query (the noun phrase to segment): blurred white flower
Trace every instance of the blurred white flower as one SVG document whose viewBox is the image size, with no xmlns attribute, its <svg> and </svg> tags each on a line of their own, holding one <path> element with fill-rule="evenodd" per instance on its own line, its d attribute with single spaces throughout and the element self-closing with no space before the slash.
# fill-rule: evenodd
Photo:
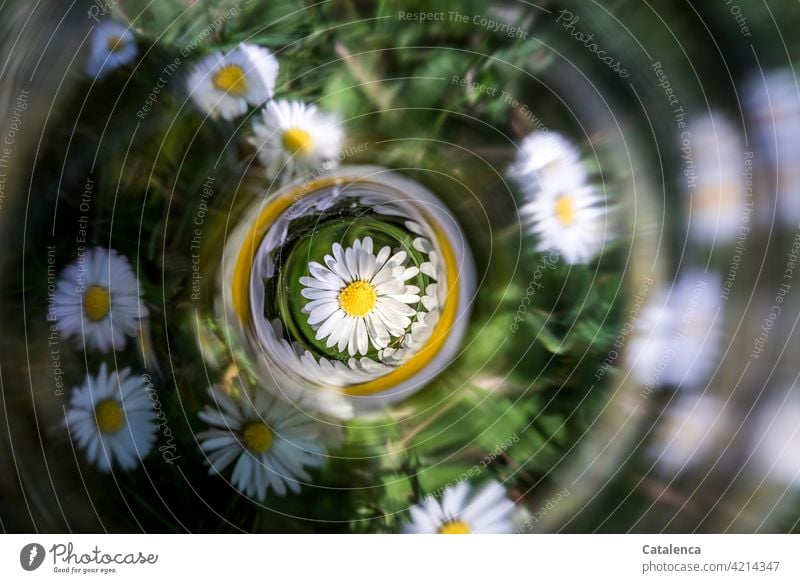
<svg viewBox="0 0 800 583">
<path fill-rule="evenodd" d="M 587 173 L 580 159 L 580 153 L 567 139 L 557 133 L 536 131 L 528 135 L 521 143 L 514 163 L 509 167 L 508 174 L 526 194 L 531 195 L 544 188 L 566 189 L 579 187 L 585 184 L 588 178 Z"/>
<path fill-rule="evenodd" d="M 684 145 L 683 155 L 688 156 L 687 163 L 694 165 L 684 168 L 685 180 L 691 186 L 685 191 L 691 194 L 688 204 L 690 234 L 697 241 L 708 244 L 725 244 L 731 242 L 739 233 L 743 221 L 745 156 L 739 131 L 718 112 L 692 121 L 687 126 L 687 131 L 690 136 L 690 145 Z"/>
<path fill-rule="evenodd" d="M 721 307 L 721 284 L 719 275 L 692 269 L 683 274 L 672 287 L 659 290 L 644 306 L 634 328 L 626 355 L 626 363 L 636 381 L 650 389 L 666 384 L 688 388 L 696 388 L 702 386 L 718 363 L 723 315 Z"/>
<path fill-rule="evenodd" d="M 148 393 L 148 387 L 141 377 L 131 376 L 129 368 L 109 373 L 104 362 L 97 377 L 87 376 L 82 386 L 73 390 L 65 422 L 73 439 L 81 449 L 85 450 L 88 460 L 104 472 L 109 471 L 114 464 L 125 470 L 133 470 L 150 451 L 156 439 L 155 411 Z"/>
<path fill-rule="evenodd" d="M 509 167 L 508 174 L 520 187 L 525 197 L 518 214 L 527 229 L 538 237 L 538 251 L 555 251 L 569 264 L 588 263 L 613 235 L 609 223 L 606 197 L 588 183 L 588 175 L 581 161 L 579 151 L 562 136 L 552 132 L 536 131 L 523 140 L 515 162 Z"/>
<path fill-rule="evenodd" d="M 124 350 L 127 336 L 135 337 L 139 334 L 140 319 L 148 315 L 147 309 L 140 300 L 141 292 L 139 283 L 126 258 L 114 251 L 99 247 L 94 247 L 65 269 L 59 282 L 54 300 L 58 329 L 64 338 L 73 338 L 77 347 L 106 353 L 110 350 Z"/>
<path fill-rule="evenodd" d="M 657 426 L 650 454 L 662 474 L 674 475 L 693 468 L 703 461 L 713 461 L 723 452 L 734 430 L 731 417 L 721 400 L 709 394 L 685 393 L 678 393 L 669 404 Z"/>
<path fill-rule="evenodd" d="M 765 478 L 785 488 L 792 487 L 800 487 L 800 393 L 795 385 L 784 399 L 773 398 L 757 416 L 753 434 L 753 462 L 757 470 L 758 480 Z"/>
<path fill-rule="evenodd" d="M 265 168 L 268 178 L 274 179 L 281 173 L 286 181 L 306 172 L 326 170 L 334 167 L 338 164 L 337 156 L 340 152 L 343 140 L 343 132 L 335 115 L 323 112 L 313 105 L 305 105 L 301 101 L 271 101 L 264 109 L 260 118 L 253 121 L 253 135 L 249 141 L 257 150 L 258 157 Z"/>
<path fill-rule="evenodd" d="M 511 533 L 514 529 L 511 516 L 515 509 L 515 505 L 509 498 L 504 488 L 499 483 L 492 481 L 475 494 L 471 494 L 471 488 L 468 482 L 461 482 L 445 490 L 440 503 L 432 495 L 425 498 L 422 503 L 410 508 L 412 522 L 405 527 L 404 532 L 411 534 L 480 534 Z"/>
<path fill-rule="evenodd" d="M 85 70 L 92 77 L 101 78 L 118 68 L 131 63 L 137 55 L 138 51 L 134 34 L 127 26 L 119 22 L 109 20 L 101 22 L 92 31 L 89 43 L 89 54 Z"/>
<path fill-rule="evenodd" d="M 605 243 L 611 236 L 605 197 L 589 185 L 573 186 L 550 184 L 548 187 L 531 196 L 520 208 L 519 212 L 528 229 L 538 237 L 537 250 L 542 251 L 553 251 L 559 254 L 567 263 L 574 264 L 588 263 L 603 247 Z"/>
<path fill-rule="evenodd" d="M 745 87 L 744 100 L 749 113 L 755 121 L 755 141 L 757 145 L 756 154 L 760 159 L 763 155 L 765 161 L 770 167 L 766 173 L 770 180 L 777 180 L 774 191 L 770 189 L 762 195 L 762 205 L 772 204 L 773 193 L 777 191 L 777 219 L 794 229 L 800 221 L 800 89 L 791 69 L 777 69 L 765 73 L 761 71 L 754 73 Z M 764 216 L 768 219 L 769 214 L 765 212 Z"/>
<path fill-rule="evenodd" d="M 321 467 L 326 460 L 326 449 L 318 440 L 319 430 L 314 420 L 293 404 L 260 390 L 252 401 L 247 398 L 234 401 L 220 389 L 209 388 L 209 392 L 218 409 L 208 409 L 199 413 L 199 417 L 213 428 L 197 434 L 201 448 L 207 455 L 211 474 L 218 474 L 235 461 L 231 479 L 233 485 L 242 492 L 263 501 L 270 488 L 281 497 L 289 490 L 295 493 L 300 491 L 300 480 L 307 481 L 311 479 L 305 468 Z"/>
<path fill-rule="evenodd" d="M 219 116 L 228 121 L 246 113 L 249 105 L 260 106 L 272 97 L 279 68 L 277 60 L 271 52 L 262 47 L 243 42 L 227 54 L 219 52 L 213 53 L 197 63 L 187 79 L 187 91 L 199 109 L 214 117 Z"/>
</svg>

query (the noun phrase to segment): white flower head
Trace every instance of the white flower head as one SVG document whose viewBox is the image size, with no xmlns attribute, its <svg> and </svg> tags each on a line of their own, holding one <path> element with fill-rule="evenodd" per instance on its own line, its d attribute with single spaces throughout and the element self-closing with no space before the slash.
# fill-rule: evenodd
<svg viewBox="0 0 800 583">
<path fill-rule="evenodd" d="M 530 198 L 520 209 L 520 214 L 527 223 L 529 230 L 538 236 L 537 250 L 542 251 L 552 251 L 557 253 L 569 264 L 579 264 L 588 263 L 602 248 L 611 235 L 605 198 L 589 185 L 577 186 L 551 184 L 548 188 L 540 191 Z"/>
<path fill-rule="evenodd" d="M 420 302 L 419 288 L 405 283 L 419 273 L 418 267 L 406 267 L 407 252 L 401 250 L 393 255 L 390 247 L 384 246 L 377 254 L 373 254 L 373 240 L 369 237 L 354 242 L 352 247 L 344 248 L 338 243 L 333 243 L 332 254 L 324 257 L 325 266 L 313 261 L 309 265 L 310 277 L 301 277 L 300 282 L 304 287 L 301 292 L 302 296 L 310 300 L 302 310 L 308 314 L 308 323 L 316 329 L 316 340 L 327 339 L 327 347 L 337 346 L 338 351 L 347 350 L 350 356 L 368 353 L 370 343 L 377 349 L 385 348 L 392 337 L 402 336 L 418 312 L 409 305 Z"/>
<path fill-rule="evenodd" d="M 773 204 L 773 198 L 777 195 L 775 214 L 776 218 L 794 229 L 800 219 L 800 134 L 800 91 L 794 71 L 787 67 L 764 71 L 758 68 L 744 88 L 744 101 L 747 107 L 747 112 L 755 121 L 754 133 L 760 163 L 770 165 L 763 172 L 777 182 L 764 190 L 763 200 L 758 200 L 755 204 L 765 207 L 765 211 L 774 210 L 768 207 Z M 763 218 L 771 217 L 772 212 L 763 212 Z"/>
<path fill-rule="evenodd" d="M 94 27 L 89 43 L 89 55 L 85 69 L 87 74 L 96 78 L 100 78 L 118 68 L 131 63 L 137 55 L 138 51 L 134 34 L 128 27 L 119 22 L 107 20 Z"/>
<path fill-rule="evenodd" d="M 649 452 L 652 458 L 656 461 L 661 473 L 673 475 L 695 468 L 702 462 L 710 459 L 724 450 L 733 432 L 734 426 L 723 401 L 710 394 L 679 393 L 673 399 L 657 427 L 654 441 Z"/>
<path fill-rule="evenodd" d="M 104 352 L 124 349 L 127 336 L 135 337 L 139 334 L 140 319 L 147 315 L 147 309 L 140 300 L 141 291 L 139 283 L 126 258 L 114 251 L 99 247 L 94 247 L 65 269 L 58 283 L 54 301 L 58 329 L 64 338 L 73 338 L 77 347 Z"/>
<path fill-rule="evenodd" d="M 742 228 L 745 187 L 742 169 L 745 157 L 738 130 L 722 114 L 717 113 L 690 121 L 687 127 L 687 135 L 691 136 L 691 146 L 684 145 L 682 154 L 693 158 L 694 172 L 689 168 L 684 169 L 685 181 L 694 181 L 693 187 L 686 190 L 692 195 L 689 202 L 690 232 L 693 238 L 701 243 L 726 244 L 733 240 Z"/>
<path fill-rule="evenodd" d="M 219 52 L 211 54 L 195 65 L 187 80 L 187 89 L 198 108 L 214 117 L 219 116 L 228 121 L 246 113 L 249 105 L 260 106 L 272 97 L 279 68 L 277 60 L 273 54 L 265 48 L 243 42 L 227 54 Z"/>
<path fill-rule="evenodd" d="M 326 458 L 326 448 L 318 441 L 319 425 L 293 404 L 261 390 L 252 401 L 246 397 L 236 402 L 219 389 L 210 388 L 209 392 L 219 409 L 199 412 L 199 417 L 213 427 L 197 435 L 202 449 L 207 455 L 211 474 L 218 474 L 235 461 L 231 479 L 233 486 L 245 494 L 263 501 L 270 489 L 281 497 L 289 490 L 297 494 L 300 490 L 300 480 L 307 481 L 311 479 L 305 468 L 322 467 Z"/>
<path fill-rule="evenodd" d="M 752 459 L 758 480 L 766 479 L 782 488 L 800 489 L 800 426 L 797 421 L 800 417 L 800 393 L 797 386 L 791 386 L 785 396 L 781 392 L 766 402 L 755 418 L 755 428 L 753 432 Z"/>
<path fill-rule="evenodd" d="M 717 365 L 720 351 L 723 316 L 721 304 L 721 283 L 719 275 L 690 269 L 677 280 L 671 289 L 660 290 L 643 308 L 627 353 L 627 361 L 635 380 L 651 388 L 665 384 L 692 389 L 701 387 Z"/>
<path fill-rule="evenodd" d="M 265 167 L 268 178 L 273 179 L 282 173 L 287 180 L 305 172 L 329 169 L 335 167 L 343 140 L 343 132 L 335 115 L 323 112 L 313 105 L 306 105 L 301 102 L 281 100 L 269 102 L 262 112 L 261 119 L 253 120 L 253 135 L 249 142 L 258 149 L 258 158 Z"/>
<path fill-rule="evenodd" d="M 454 486 L 446 489 L 440 502 L 430 495 L 422 503 L 409 509 L 413 521 L 404 528 L 405 532 L 411 534 L 497 534 L 513 532 L 514 528 L 511 516 L 515 509 L 515 504 L 509 499 L 505 490 L 499 483 L 492 481 L 475 494 L 471 496 L 471 486 L 466 482 L 460 482 Z"/>
<path fill-rule="evenodd" d="M 545 188 L 568 188 L 582 186 L 587 180 L 587 173 L 580 159 L 580 153 L 566 138 L 554 132 L 536 131 L 527 136 L 520 145 L 515 161 L 509 169 L 509 174 L 528 195 Z"/>
<path fill-rule="evenodd" d="M 83 385 L 73 390 L 65 422 L 73 439 L 81 449 L 85 450 L 88 460 L 106 473 L 114 464 L 125 470 L 131 470 L 137 467 L 142 459 L 147 456 L 156 440 L 155 412 L 148 391 L 148 386 L 141 377 L 131 376 L 129 368 L 109 373 L 105 362 L 96 377 L 87 376 Z"/>
</svg>

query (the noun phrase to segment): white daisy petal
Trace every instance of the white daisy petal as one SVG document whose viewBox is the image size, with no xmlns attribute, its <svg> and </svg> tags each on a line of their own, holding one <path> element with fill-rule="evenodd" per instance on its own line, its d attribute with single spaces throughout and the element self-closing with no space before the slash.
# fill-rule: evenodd
<svg viewBox="0 0 800 583">
<path fill-rule="evenodd" d="M 317 332 L 316 337 L 317 340 L 321 340 L 332 333 L 337 326 L 341 324 L 346 317 L 344 313 L 339 310 L 337 310 L 329 316 L 327 320 L 322 325 Z M 310 316 L 314 315 L 314 311 Z"/>
<path fill-rule="evenodd" d="M 314 326 L 326 320 L 335 312 L 339 309 L 338 305 L 335 301 L 319 300 L 317 301 L 325 301 L 323 304 L 310 308 L 311 314 L 309 315 L 308 322 L 310 325 Z M 308 308 L 312 304 L 307 304 Z"/>
</svg>

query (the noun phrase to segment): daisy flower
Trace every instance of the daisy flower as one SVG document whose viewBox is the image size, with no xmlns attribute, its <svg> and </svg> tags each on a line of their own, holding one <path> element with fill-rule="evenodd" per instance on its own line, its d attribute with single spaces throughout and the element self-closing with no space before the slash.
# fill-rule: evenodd
<svg viewBox="0 0 800 583">
<path fill-rule="evenodd" d="M 797 422 L 800 417 L 800 395 L 796 386 L 790 386 L 788 392 L 782 391 L 767 402 L 756 416 L 752 438 L 755 442 L 752 446 L 752 461 L 757 476 L 773 482 L 783 488 L 800 489 L 800 427 Z"/>
<path fill-rule="evenodd" d="M 244 398 L 236 402 L 219 389 L 210 388 L 209 393 L 218 406 L 218 410 L 209 409 L 198 414 L 201 419 L 213 427 L 209 430 L 198 434 L 201 449 L 207 454 L 211 474 L 219 474 L 235 460 L 231 479 L 234 486 L 244 494 L 263 500 L 270 488 L 279 496 L 285 495 L 288 489 L 295 493 L 300 491 L 300 480 L 309 481 L 310 477 L 304 467 L 321 467 L 325 460 L 326 450 L 318 441 L 318 430 L 313 420 L 291 404 L 262 391 L 257 394 L 254 401 Z"/>
<path fill-rule="evenodd" d="M 744 155 L 739 131 L 722 114 L 716 113 L 690 121 L 687 132 L 692 136 L 692 145 L 688 153 L 694 156 L 694 176 L 690 172 L 685 179 L 694 182 L 694 188 L 689 189 L 690 232 L 693 238 L 702 243 L 715 244 L 725 244 L 734 240 L 741 230 L 743 218 L 745 185 L 741 166 Z"/>
<path fill-rule="evenodd" d="M 138 53 L 134 35 L 128 27 L 121 23 L 114 21 L 103 21 L 93 29 L 89 45 L 89 55 L 85 69 L 86 73 L 95 78 L 100 78 L 120 67 L 129 64 L 134 60 Z"/>
<path fill-rule="evenodd" d="M 800 100 L 795 72 L 788 67 L 764 71 L 759 70 L 745 85 L 744 98 L 748 113 L 755 121 L 754 132 L 758 163 L 767 165 L 763 172 L 775 182 L 766 189 L 755 189 L 764 191 L 755 204 L 765 208 L 763 215 L 765 220 L 772 215 L 771 210 L 775 210 L 775 217 L 794 230 L 800 220 L 800 165 L 797 161 L 800 156 Z M 769 208 L 777 203 L 777 209 Z"/>
<path fill-rule="evenodd" d="M 320 111 L 316 106 L 282 100 L 270 102 L 262 112 L 261 120 L 255 120 L 253 124 L 254 135 L 250 139 L 250 143 L 258 149 L 258 157 L 266 169 L 267 176 L 272 180 L 282 172 L 288 180 L 304 172 L 322 169 L 326 170 L 335 167 L 342 144 L 343 134 L 336 116 Z"/>
<path fill-rule="evenodd" d="M 719 363 L 723 324 L 721 292 L 722 288 L 719 274 L 708 273 L 692 268 L 685 273 L 669 288 L 659 290 L 653 299 L 644 306 L 635 327 L 627 354 L 627 364 L 634 378 L 640 383 L 651 389 L 663 384 L 679 386 L 689 389 L 701 387 Z"/>
<path fill-rule="evenodd" d="M 265 48 L 243 42 L 227 54 L 216 52 L 205 58 L 196 65 L 187 80 L 187 88 L 190 96 L 200 110 L 207 112 L 213 117 L 217 115 L 228 121 L 247 112 L 248 104 L 258 106 L 262 104 L 272 97 L 279 67 L 277 60 L 272 53 Z"/>
<path fill-rule="evenodd" d="M 377 349 L 386 348 L 391 337 L 402 336 L 418 312 L 408 305 L 420 302 L 419 288 L 404 282 L 420 273 L 418 267 L 405 267 L 407 253 L 403 250 L 393 255 L 389 246 L 384 246 L 375 256 L 371 237 L 353 242 L 353 247 L 344 248 L 338 243 L 333 243 L 333 255 L 324 256 L 325 266 L 313 261 L 309 265 L 310 277 L 301 277 L 300 282 L 304 287 L 301 292 L 302 296 L 310 300 L 302 310 L 308 314 L 308 322 L 316 331 L 316 340 L 327 339 L 326 346 L 331 347 L 335 345 L 340 352 L 346 348 L 350 356 L 367 353 L 370 343 Z"/>
<path fill-rule="evenodd" d="M 85 450 L 88 460 L 104 472 L 108 472 L 114 464 L 125 470 L 133 470 L 151 450 L 156 439 L 156 417 L 148 391 L 148 386 L 141 377 L 131 375 L 130 368 L 109 373 L 105 362 L 96 377 L 87 376 L 83 385 L 73 390 L 65 422 L 72 437 L 79 447 Z"/>
<path fill-rule="evenodd" d="M 723 401 L 709 393 L 701 394 L 680 393 L 673 398 L 656 429 L 654 442 L 649 449 L 649 454 L 655 461 L 661 474 L 673 476 L 698 466 L 701 462 L 725 450 L 735 427 Z"/>
<path fill-rule="evenodd" d="M 105 353 L 110 349 L 121 350 L 126 346 L 126 336 L 136 337 L 139 329 L 139 320 L 147 315 L 147 310 L 140 299 L 141 292 L 139 283 L 126 258 L 113 251 L 98 246 L 89 250 L 74 263 L 65 269 L 58 283 L 54 301 L 58 329 L 64 338 L 74 338 L 76 346 Z"/>
<path fill-rule="evenodd" d="M 515 161 L 509 169 L 509 174 L 528 194 L 549 187 L 579 187 L 587 181 L 587 173 L 580 160 L 580 152 L 566 139 L 558 133 L 537 131 L 530 134 L 522 141 Z"/>
<path fill-rule="evenodd" d="M 595 189 L 589 185 L 577 186 L 551 184 L 549 187 L 530 197 L 520 209 L 520 214 L 528 224 L 529 230 L 539 237 L 537 250 L 557 252 L 569 264 L 581 264 L 589 262 L 602 248 L 609 236 L 605 197 L 597 193 Z"/>
<path fill-rule="evenodd" d="M 404 528 L 405 532 L 411 534 L 480 534 L 511 533 L 514 529 L 511 516 L 516 506 L 508 497 L 503 487 L 499 483 L 492 481 L 475 495 L 470 496 L 471 488 L 467 482 L 460 482 L 454 486 L 446 489 L 440 502 L 430 495 L 422 503 L 409 509 L 413 521 Z"/>
</svg>

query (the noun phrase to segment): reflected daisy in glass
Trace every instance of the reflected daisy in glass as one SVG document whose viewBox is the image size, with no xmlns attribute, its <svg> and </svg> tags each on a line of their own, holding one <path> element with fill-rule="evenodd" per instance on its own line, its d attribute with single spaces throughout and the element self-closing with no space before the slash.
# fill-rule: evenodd
<svg viewBox="0 0 800 583">
<path fill-rule="evenodd" d="M 346 349 L 350 356 L 367 354 L 370 345 L 379 350 L 386 347 L 392 337 L 402 336 L 410 326 L 418 311 L 410 305 L 420 303 L 419 288 L 405 283 L 419 273 L 418 267 L 406 267 L 407 252 L 401 251 L 393 254 L 390 247 L 384 246 L 377 254 L 373 254 L 373 241 L 369 236 L 361 240 L 355 240 L 352 247 L 344 248 L 338 243 L 334 243 L 331 255 L 324 255 L 325 266 L 313 261 L 308 265 L 310 276 L 300 277 L 302 296 L 310 300 L 302 309 L 308 316 L 308 323 L 316 330 L 316 340 L 325 340 L 328 348 L 335 346 L 341 352 Z"/>
<path fill-rule="evenodd" d="M 274 179 L 281 173 L 286 181 L 304 172 L 325 170 L 335 167 L 338 162 L 337 157 L 341 149 L 343 140 L 343 132 L 335 115 L 323 112 L 313 105 L 306 105 L 301 102 L 280 100 L 270 102 L 264 109 L 260 118 L 253 121 L 253 135 L 250 139 L 250 143 L 257 148 L 259 160 L 265 168 L 268 178 Z"/>
<path fill-rule="evenodd" d="M 468 482 L 460 482 L 454 486 L 446 489 L 440 502 L 434 496 L 429 496 L 420 504 L 410 508 L 412 522 L 404 527 L 404 532 L 410 534 L 489 534 L 510 533 L 514 531 L 512 516 L 516 506 L 508 497 L 505 490 L 499 483 L 492 481 L 474 495 Z"/>
<path fill-rule="evenodd" d="M 308 482 L 310 477 L 305 468 L 321 467 L 326 461 L 326 449 L 319 441 L 319 428 L 314 420 L 294 405 L 261 391 L 251 400 L 247 397 L 235 401 L 219 388 L 210 388 L 209 393 L 219 409 L 208 409 L 199 413 L 199 418 L 213 427 L 198 434 L 200 447 L 207 456 L 211 474 L 220 474 L 231 464 L 235 462 L 231 477 L 232 486 L 247 495 L 263 501 L 270 489 L 281 497 L 289 491 L 299 494 L 301 482 Z"/>
<path fill-rule="evenodd" d="M 92 30 L 89 46 L 89 55 L 85 69 L 87 74 L 98 79 L 121 67 L 129 64 L 136 58 L 138 51 L 134 34 L 126 25 L 115 21 L 103 21 Z"/>
<path fill-rule="evenodd" d="M 271 52 L 264 48 L 244 42 L 227 54 L 217 52 L 206 57 L 196 65 L 187 80 L 188 93 L 200 110 L 212 116 L 230 120 L 247 113 L 248 105 L 259 106 L 272 97 L 279 68 L 277 60 Z"/>
<path fill-rule="evenodd" d="M 110 350 L 121 350 L 125 348 L 127 337 L 137 337 L 140 327 L 140 319 L 146 317 L 148 312 L 140 299 L 141 293 L 139 282 L 126 258 L 113 251 L 98 246 L 89 250 L 74 263 L 65 269 L 58 283 L 54 301 L 58 329 L 64 338 L 72 338 L 78 348 L 106 353 Z"/>
<path fill-rule="evenodd" d="M 126 471 L 136 468 L 151 450 L 156 439 L 156 416 L 149 393 L 149 386 L 141 376 L 131 376 L 131 369 L 109 372 L 104 362 L 97 377 L 87 376 L 83 385 L 73 390 L 64 423 L 76 444 L 85 451 L 88 461 L 107 473 L 114 465 Z"/>
</svg>

